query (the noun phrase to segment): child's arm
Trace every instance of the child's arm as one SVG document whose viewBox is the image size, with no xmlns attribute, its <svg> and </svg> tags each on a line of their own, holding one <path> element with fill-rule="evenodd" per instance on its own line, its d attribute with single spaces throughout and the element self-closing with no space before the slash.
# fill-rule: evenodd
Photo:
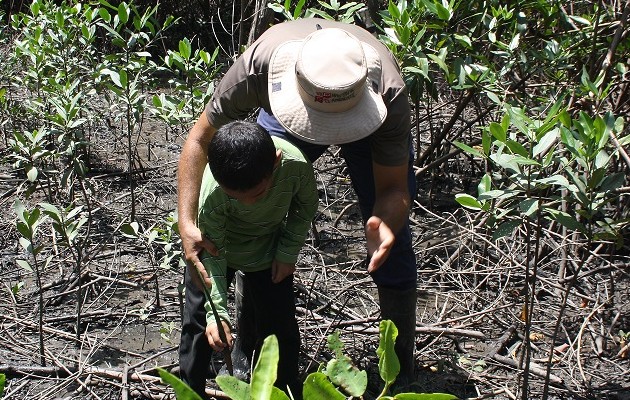
<svg viewBox="0 0 630 400">
<path fill-rule="evenodd" d="M 229 315 L 227 311 L 227 280 L 226 276 L 227 268 L 227 262 L 224 255 L 226 216 L 225 210 L 220 206 L 213 205 L 210 198 L 205 205 L 203 203 L 199 213 L 199 225 L 200 229 L 208 238 L 214 242 L 218 250 L 218 255 L 214 256 L 204 251 L 202 254 L 202 262 L 208 274 L 212 279 L 212 285 L 210 291 L 210 298 L 206 298 L 204 306 L 206 310 L 206 320 L 207 324 L 206 333 L 210 346 L 219 351 L 227 345 L 231 345 L 232 339 L 229 327 Z M 210 301 L 212 302 L 224 326 L 228 343 L 224 343 L 220 340 L 216 323 L 216 319 Z"/>
<path fill-rule="evenodd" d="M 286 221 L 282 229 L 276 253 L 276 260 L 279 264 L 292 265 L 294 270 L 294 266 L 300 250 L 303 245 L 312 220 L 317 210 L 319 200 L 312 165 L 308 162 L 296 162 L 290 166 L 300 176 L 298 189 L 293 197 L 287 216 Z"/>
</svg>

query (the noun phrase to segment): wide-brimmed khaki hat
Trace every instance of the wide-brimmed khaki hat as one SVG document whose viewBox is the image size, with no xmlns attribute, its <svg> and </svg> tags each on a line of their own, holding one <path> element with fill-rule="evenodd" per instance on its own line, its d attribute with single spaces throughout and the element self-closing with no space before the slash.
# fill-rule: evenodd
<svg viewBox="0 0 630 400">
<path fill-rule="evenodd" d="M 381 96 L 381 64 L 379 56 L 375 49 L 344 30 L 336 28 L 324 28 L 314 32 L 302 40 L 285 42 L 279 46 L 272 55 L 269 67 L 268 90 L 271 109 L 278 122 L 291 134 L 305 141 L 318 144 L 341 144 L 355 141 L 370 135 L 383 123 L 388 112 Z"/>
</svg>

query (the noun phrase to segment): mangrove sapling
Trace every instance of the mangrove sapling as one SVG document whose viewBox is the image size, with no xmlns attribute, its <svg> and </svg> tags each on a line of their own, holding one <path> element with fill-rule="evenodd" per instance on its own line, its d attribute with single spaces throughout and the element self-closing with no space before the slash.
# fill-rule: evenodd
<svg viewBox="0 0 630 400">
<path fill-rule="evenodd" d="M 20 244 L 32 259 L 32 263 L 27 260 L 16 259 L 16 263 L 26 270 L 35 273 L 35 278 L 38 291 L 38 322 L 39 340 L 40 362 L 42 366 L 46 366 L 44 343 L 43 326 L 44 299 L 43 295 L 41 275 L 51 261 L 52 256 L 49 256 L 44 263 L 38 257 L 44 248 L 42 244 L 36 244 L 37 235 L 39 226 L 43 221 L 41 210 L 37 207 L 30 211 L 17 199 L 14 204 L 14 209 L 18 218 L 16 226 L 18 231 L 22 237 L 18 240 Z"/>
<path fill-rule="evenodd" d="M 77 281 L 76 318 L 76 334 L 77 340 L 80 339 L 81 331 L 81 318 L 83 302 L 82 277 L 84 254 L 84 249 L 90 233 L 80 235 L 82 228 L 90 219 L 83 212 L 83 206 L 74 207 L 70 206 L 65 209 L 60 209 L 52 204 L 42 203 L 40 205 L 44 214 L 52 220 L 52 226 L 59 238 L 56 244 L 66 247 L 70 253 L 73 260 L 75 273 Z"/>
<path fill-rule="evenodd" d="M 137 146 L 142 126 L 147 96 L 146 88 L 150 86 L 150 79 L 157 69 L 155 63 L 149 61 L 152 55 L 149 51 L 154 43 L 161 37 L 163 30 L 169 28 L 175 19 L 168 16 L 161 29 L 157 28 L 157 22 L 154 18 L 157 12 L 158 6 L 146 9 L 143 14 L 132 4 L 122 2 L 116 7 L 103 0 L 101 2 L 106 8 L 99 9 L 99 14 L 102 19 L 97 24 L 107 31 L 114 47 L 118 49 L 117 53 L 106 55 L 103 63 L 98 68 L 100 76 L 113 96 L 110 100 L 115 119 L 121 123 L 127 154 L 127 170 L 131 200 L 130 208 L 129 221 L 134 221 L 136 217 L 135 178 L 134 179 L 135 165 L 139 160 Z"/>
<path fill-rule="evenodd" d="M 526 116 L 526 110 L 505 105 L 506 112 L 500 122 L 492 122 L 482 133 L 482 149 L 478 150 L 460 143 L 455 144 L 474 156 L 485 159 L 494 166 L 495 174 L 485 174 L 479 185 L 477 196 L 458 194 L 455 199 L 464 207 L 489 213 L 488 226 L 493 228 L 492 240 L 497 240 L 523 227 L 527 242 L 524 266 L 528 282 L 524 289 L 524 300 L 521 318 L 525 323 L 524 366 L 523 399 L 529 394 L 528 376 L 530 355 L 529 334 L 534 310 L 538 270 L 541 266 L 540 255 L 545 248 L 540 231 L 551 221 L 565 229 L 568 235 L 576 235 L 585 239 L 585 245 L 571 252 L 580 256 L 577 269 L 565 287 L 555 325 L 547 368 L 544 397 L 548 387 L 555 338 L 558 334 L 569 294 L 582 268 L 586 264 L 591 244 L 595 241 L 607 240 L 618 241 L 623 227 L 628 221 L 617 220 L 607 207 L 617 196 L 614 190 L 623 185 L 625 177 L 623 172 L 607 174 L 613 156 L 608 154 L 610 132 L 622 132 L 623 122 L 621 118 L 616 119 L 609 113 L 602 117 L 593 118 L 581 112 L 578 119 L 572 119 L 563 108 L 564 96 L 549 109 L 543 121 Z M 568 205 L 564 207 L 575 210 L 576 216 L 565 212 L 560 206 L 564 201 Z"/>
</svg>

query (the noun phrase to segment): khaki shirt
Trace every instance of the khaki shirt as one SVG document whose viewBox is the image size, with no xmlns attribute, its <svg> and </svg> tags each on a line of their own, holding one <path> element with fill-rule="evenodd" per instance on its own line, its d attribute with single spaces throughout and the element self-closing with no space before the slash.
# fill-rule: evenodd
<svg viewBox="0 0 630 400">
<path fill-rule="evenodd" d="M 244 119 L 261 106 L 268 114 L 273 114 L 268 100 L 268 67 L 273 51 L 279 44 L 293 40 L 300 40 L 317 30 L 317 23 L 323 28 L 334 27 L 346 30 L 363 42 L 367 43 L 377 50 L 381 59 L 382 71 L 381 86 L 383 90 L 382 97 L 388 111 L 387 117 L 379 129 L 369 136 L 371 145 L 373 160 L 379 164 L 386 166 L 398 166 L 404 164 L 409 157 L 410 135 L 410 108 L 407 91 L 396 60 L 386 47 L 368 32 L 358 26 L 320 19 L 302 19 L 294 21 L 286 22 L 271 27 L 242 54 L 228 70 L 216 88 L 212 97 L 205 110 L 209 122 L 216 128 L 234 120 Z"/>
</svg>

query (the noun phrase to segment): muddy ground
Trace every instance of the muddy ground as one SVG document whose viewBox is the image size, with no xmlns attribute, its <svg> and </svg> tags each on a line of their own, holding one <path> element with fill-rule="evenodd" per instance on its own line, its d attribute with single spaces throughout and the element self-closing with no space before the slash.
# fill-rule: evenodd
<svg viewBox="0 0 630 400">
<path fill-rule="evenodd" d="M 454 194 L 476 187 L 476 178 L 465 165 L 455 162 L 418 177 L 418 196 L 411 218 L 418 264 L 418 291 L 416 356 L 418 392 L 448 392 L 467 399 L 522 399 L 522 387 L 527 386 L 530 399 L 542 397 L 550 347 L 554 347 L 549 389 L 550 399 L 630 399 L 630 359 L 621 334 L 630 331 L 630 284 L 628 252 L 601 259 L 584 269 L 576 291 L 571 293 L 555 344 L 550 341 L 564 288 L 556 276 L 561 249 L 544 255 L 538 275 L 531 330 L 527 333 L 522 320 L 525 279 L 523 261 L 525 237 L 523 231 L 497 243 L 489 242 L 479 224 L 479 216 L 465 212 L 454 202 Z M 15 263 L 27 256 L 19 245 L 12 205 L 17 197 L 32 206 L 45 198 L 35 196 L 25 201 L 25 177 L 5 161 L 0 168 L 0 205 L 4 217 L 0 223 L 0 372 L 7 374 L 5 399 L 112 399 L 173 398 L 172 391 L 157 379 L 156 366 L 177 372 L 182 270 L 174 263 L 171 268 L 158 267 L 162 247 L 121 235 L 121 227 L 130 213 L 130 195 L 125 152 L 114 124 L 112 132 L 103 128 L 93 136 L 91 172 L 93 219 L 85 249 L 81 285 L 84 296 L 80 336 L 76 334 L 77 278 L 72 260 L 61 246 L 55 245 L 50 227 L 43 224 L 39 237 L 52 259 L 43 272 L 43 341 L 45 349 L 45 366 L 39 354 L 37 286 L 33 275 Z M 362 229 L 354 195 L 341 160 L 333 147 L 315 166 L 320 195 L 320 208 L 297 268 L 298 317 L 303 340 L 301 370 L 305 376 L 331 357 L 324 338 L 338 328 L 349 355 L 370 376 L 366 399 L 374 399 L 382 387 L 377 368 L 378 312 L 374 284 L 365 271 Z M 185 133 L 171 131 L 167 140 L 164 126 L 155 122 L 146 124 L 138 138 L 137 152 L 142 161 L 135 176 L 137 220 L 142 230 L 162 222 L 176 207 L 176 164 Z M 529 373 L 523 374 L 525 334 L 531 339 Z M 208 380 L 208 390 L 220 399 L 215 382 Z M 214 372 L 222 366 L 218 357 Z"/>
</svg>

